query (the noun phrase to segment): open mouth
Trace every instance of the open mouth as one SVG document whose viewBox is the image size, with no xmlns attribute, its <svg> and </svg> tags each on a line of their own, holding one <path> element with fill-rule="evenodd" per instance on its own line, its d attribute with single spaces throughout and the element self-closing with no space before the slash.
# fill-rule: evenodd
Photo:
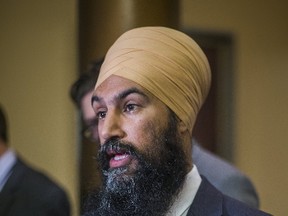
<svg viewBox="0 0 288 216">
<path fill-rule="evenodd" d="M 129 164 L 133 158 L 133 157 L 130 153 L 130 152 L 124 150 L 120 150 L 118 151 L 110 149 L 106 152 L 108 157 L 109 163 L 109 167 L 111 168 L 115 168 L 125 166 Z"/>
</svg>

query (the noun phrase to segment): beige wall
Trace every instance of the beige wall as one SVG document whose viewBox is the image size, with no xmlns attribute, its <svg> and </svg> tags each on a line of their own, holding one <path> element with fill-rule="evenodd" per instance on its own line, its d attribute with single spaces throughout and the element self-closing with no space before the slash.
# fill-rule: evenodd
<svg viewBox="0 0 288 216">
<path fill-rule="evenodd" d="M 222 0 L 217 1 L 207 0 L 182 0 L 182 15 L 181 20 L 183 28 L 200 29 L 205 31 L 228 32 L 235 36 L 235 67 L 235 105 L 236 109 L 234 114 L 235 130 L 235 161 L 237 166 L 251 177 L 258 189 L 261 201 L 261 208 L 279 216 L 287 216 L 288 208 L 287 204 L 288 184 L 288 173 L 287 169 L 288 161 L 287 155 L 288 151 L 288 95 L 288 42 L 288 15 L 287 11 L 288 5 L 286 0 L 269 1 L 253 0 L 238 1 Z"/>
<path fill-rule="evenodd" d="M 0 102 L 5 108 L 9 116 L 11 144 L 28 162 L 46 172 L 67 190 L 72 201 L 73 211 L 78 211 L 76 202 L 78 187 L 76 141 L 73 135 L 76 131 L 75 127 L 76 123 L 75 110 L 67 95 L 70 84 L 76 79 L 77 56 L 76 49 L 77 14 L 76 1 L 64 1 L 52 0 L 48 1 L 30 0 L 22 1 L 10 0 L 0 2 L 0 76 Z"/>
</svg>

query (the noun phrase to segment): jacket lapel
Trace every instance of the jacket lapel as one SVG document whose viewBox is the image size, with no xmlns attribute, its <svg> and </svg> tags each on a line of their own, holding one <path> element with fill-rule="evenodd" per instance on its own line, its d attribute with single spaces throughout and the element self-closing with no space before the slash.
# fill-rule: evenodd
<svg viewBox="0 0 288 216">
<path fill-rule="evenodd" d="M 15 197 L 15 195 L 17 192 L 18 188 L 20 184 L 26 169 L 25 165 L 18 159 L 17 160 L 17 161 L 13 168 L 12 174 L 11 175 L 8 179 L 1 192 L 0 193 L 0 215 L 5 215 L 4 212 L 8 212 L 9 210 L 13 205 Z"/>
</svg>

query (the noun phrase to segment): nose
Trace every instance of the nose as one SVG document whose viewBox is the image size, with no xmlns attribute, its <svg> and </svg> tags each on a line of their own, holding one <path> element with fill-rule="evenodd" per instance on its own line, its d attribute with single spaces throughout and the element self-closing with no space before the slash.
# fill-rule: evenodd
<svg viewBox="0 0 288 216">
<path fill-rule="evenodd" d="M 122 122 L 121 113 L 116 111 L 117 110 L 109 110 L 111 111 L 107 111 L 105 118 L 99 121 L 98 129 L 100 137 L 101 144 L 108 140 L 112 138 L 116 139 L 120 139 L 124 137 L 125 135 L 125 133 L 122 127 Z"/>
</svg>

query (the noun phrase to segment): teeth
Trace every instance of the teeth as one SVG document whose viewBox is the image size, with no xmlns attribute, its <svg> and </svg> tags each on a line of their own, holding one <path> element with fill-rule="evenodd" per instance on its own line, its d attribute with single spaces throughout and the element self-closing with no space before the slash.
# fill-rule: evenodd
<svg viewBox="0 0 288 216">
<path fill-rule="evenodd" d="M 122 155 L 115 155 L 114 160 L 119 161 L 117 160 L 121 160 L 129 156 L 126 154 Z"/>
</svg>

